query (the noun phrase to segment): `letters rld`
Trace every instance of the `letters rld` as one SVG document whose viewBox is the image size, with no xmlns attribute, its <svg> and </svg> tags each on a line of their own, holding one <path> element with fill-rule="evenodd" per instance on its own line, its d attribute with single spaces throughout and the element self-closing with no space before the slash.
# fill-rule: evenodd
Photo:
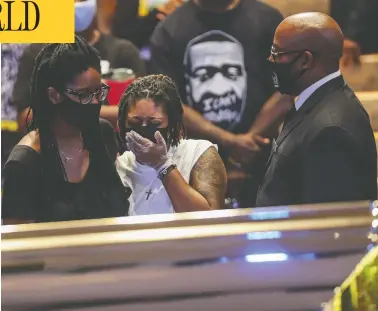
<svg viewBox="0 0 378 311">
<path fill-rule="evenodd" d="M 38 26 L 40 21 L 40 11 L 38 5 L 33 1 L 22 1 L 18 2 L 14 1 L 0 1 L 0 31 L 31 31 L 35 30 Z M 24 20 L 20 22 L 18 28 L 12 28 L 12 17 L 12 9 L 15 10 L 16 5 L 20 6 L 23 4 L 24 14 Z M 32 27 L 29 24 L 30 14 L 33 9 L 35 12 L 35 23 Z M 7 23 L 3 23 L 1 17 L 5 15 L 7 13 Z"/>
</svg>

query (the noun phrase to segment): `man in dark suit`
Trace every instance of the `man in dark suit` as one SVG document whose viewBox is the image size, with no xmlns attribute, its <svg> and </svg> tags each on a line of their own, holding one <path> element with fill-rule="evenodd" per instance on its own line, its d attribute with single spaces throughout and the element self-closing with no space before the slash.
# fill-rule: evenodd
<svg viewBox="0 0 378 311">
<path fill-rule="evenodd" d="M 339 71 L 339 62 L 343 49 L 343 35 L 337 23 L 327 15 L 318 13 L 303 13 L 288 17 L 277 27 L 269 61 L 272 70 L 275 87 L 282 93 L 296 97 L 294 106 L 287 115 L 282 131 L 273 145 L 270 157 L 267 163 L 265 175 L 260 186 L 257 199 L 257 206 L 287 205 L 322 202 L 362 200 L 372 200 L 377 198 L 377 155 L 374 137 L 368 115 L 353 92 L 345 83 Z"/>
</svg>

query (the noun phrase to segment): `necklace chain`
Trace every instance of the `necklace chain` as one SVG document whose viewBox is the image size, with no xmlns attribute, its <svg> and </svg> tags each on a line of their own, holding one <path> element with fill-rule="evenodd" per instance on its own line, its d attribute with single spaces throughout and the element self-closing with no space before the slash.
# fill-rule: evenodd
<svg viewBox="0 0 378 311">
<path fill-rule="evenodd" d="M 71 157 L 66 155 L 63 151 L 64 150 L 60 150 L 60 152 L 64 159 L 64 163 L 67 163 L 75 158 L 78 155 L 72 156 Z M 78 154 L 81 153 L 84 149 L 85 148 L 83 148 L 79 149 L 76 153 Z M 82 133 L 80 131 L 80 137 L 83 142 L 83 140 Z"/>
<path fill-rule="evenodd" d="M 70 157 L 66 155 L 65 154 L 62 150 L 60 151 L 64 159 L 64 162 L 67 163 L 71 160 L 73 160 L 76 156 L 77 155 L 73 156 Z M 77 151 L 77 153 L 81 153 L 83 150 L 83 148 L 81 148 L 81 149 Z"/>
</svg>

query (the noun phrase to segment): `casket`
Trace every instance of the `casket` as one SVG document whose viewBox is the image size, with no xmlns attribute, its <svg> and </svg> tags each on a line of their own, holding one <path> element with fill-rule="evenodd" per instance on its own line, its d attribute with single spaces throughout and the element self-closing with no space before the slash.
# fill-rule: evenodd
<svg viewBox="0 0 378 311">
<path fill-rule="evenodd" d="M 377 202 L 359 202 L 276 207 L 259 209 L 231 210 L 79 221 L 2 227 L 2 310 L 97 310 L 107 311 L 124 310 L 133 311 L 156 310 L 215 310 L 300 311 L 320 310 L 323 302 L 330 301 L 336 288 L 341 284 L 377 240 L 378 213 Z"/>
</svg>

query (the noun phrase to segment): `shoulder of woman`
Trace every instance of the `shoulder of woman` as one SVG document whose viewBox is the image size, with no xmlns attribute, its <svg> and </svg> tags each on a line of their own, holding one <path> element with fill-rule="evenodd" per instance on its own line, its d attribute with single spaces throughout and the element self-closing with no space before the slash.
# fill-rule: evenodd
<svg viewBox="0 0 378 311">
<path fill-rule="evenodd" d="M 40 139 L 38 133 L 35 131 L 31 131 L 22 138 L 16 146 L 23 146 L 30 149 L 34 150 L 36 153 L 40 154 L 41 150 L 40 143 Z"/>
<path fill-rule="evenodd" d="M 213 147 L 217 150 L 219 150 L 218 149 L 217 145 L 207 140 L 195 139 L 183 139 L 180 143 L 178 148 L 181 149 L 189 151 L 192 150 L 198 152 L 202 152 L 202 153 L 208 149 L 208 148 Z"/>
<path fill-rule="evenodd" d="M 100 118 L 99 121 L 100 126 L 101 130 L 105 133 L 114 133 L 115 131 L 111 123 L 105 119 Z"/>
<path fill-rule="evenodd" d="M 32 132 L 22 138 L 20 142 L 14 147 L 4 167 L 4 171 L 17 167 L 28 170 L 36 171 L 39 167 L 38 163 L 40 160 L 40 150 L 39 139 L 35 137 L 37 135 Z"/>
</svg>

